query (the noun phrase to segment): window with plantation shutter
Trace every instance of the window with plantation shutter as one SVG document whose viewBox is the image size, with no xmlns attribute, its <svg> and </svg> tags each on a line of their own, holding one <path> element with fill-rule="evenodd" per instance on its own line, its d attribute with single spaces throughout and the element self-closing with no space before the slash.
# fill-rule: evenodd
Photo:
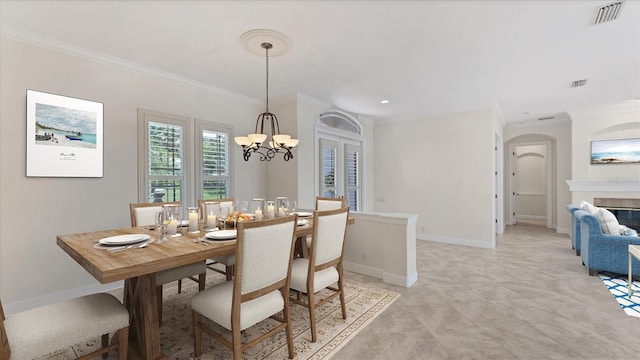
<svg viewBox="0 0 640 360">
<path fill-rule="evenodd" d="M 231 129 L 204 121 L 198 121 L 198 128 L 200 149 L 197 158 L 201 159 L 196 166 L 202 168 L 199 172 L 201 176 L 197 181 L 199 185 L 198 199 L 214 199 L 227 198 L 231 197 L 230 184 L 231 163 L 230 152 L 230 137 Z"/>
<path fill-rule="evenodd" d="M 232 152 L 229 147 L 232 136 L 232 127 L 208 121 L 188 118 L 139 109 L 138 113 L 139 129 L 139 202 L 166 202 L 181 201 L 185 208 L 197 203 L 197 199 L 211 199 L 231 197 Z"/>
<path fill-rule="evenodd" d="M 362 184 L 363 184 L 362 171 L 363 164 L 362 155 L 363 131 L 362 125 L 357 120 L 347 113 L 338 110 L 325 112 L 319 116 L 316 131 L 316 135 L 318 147 L 317 166 L 319 176 L 317 180 L 318 196 L 327 197 L 344 197 L 351 211 L 362 211 L 363 207 Z"/>
<path fill-rule="evenodd" d="M 165 202 L 182 201 L 187 193 L 185 189 L 188 157 L 185 148 L 188 130 L 188 119 L 154 112 L 140 110 L 139 114 L 141 135 L 144 137 L 141 143 L 142 171 L 140 191 L 140 200 L 144 202 Z"/>
</svg>

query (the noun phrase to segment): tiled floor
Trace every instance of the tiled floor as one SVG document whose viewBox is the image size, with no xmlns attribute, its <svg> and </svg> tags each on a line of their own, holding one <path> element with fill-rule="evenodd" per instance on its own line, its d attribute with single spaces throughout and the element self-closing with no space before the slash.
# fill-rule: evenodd
<svg viewBox="0 0 640 360">
<path fill-rule="evenodd" d="M 483 249 L 418 240 L 417 251 L 418 282 L 410 288 L 395 287 L 369 277 L 348 273 L 348 278 L 391 289 L 401 293 L 401 297 L 335 355 L 334 359 L 634 359 L 640 358 L 640 319 L 625 315 L 597 276 L 590 276 L 572 249 L 569 237 L 541 227 L 521 225 L 508 227 L 504 234 L 499 236 L 496 250 Z"/>
</svg>

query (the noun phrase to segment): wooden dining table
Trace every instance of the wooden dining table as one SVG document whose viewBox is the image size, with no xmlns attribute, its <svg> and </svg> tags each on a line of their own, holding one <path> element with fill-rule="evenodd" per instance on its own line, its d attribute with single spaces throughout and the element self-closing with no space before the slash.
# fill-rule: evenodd
<svg viewBox="0 0 640 360">
<path fill-rule="evenodd" d="M 124 280 L 124 291 L 123 302 L 130 314 L 129 357 L 135 359 L 139 358 L 147 360 L 164 359 L 168 358 L 161 352 L 158 310 L 158 303 L 156 295 L 156 272 L 217 257 L 235 253 L 236 249 L 236 240 L 199 242 L 196 240 L 204 236 L 206 232 L 190 233 L 184 228 L 181 236 L 170 238 L 161 242 L 156 241 L 143 248 L 132 247 L 128 250 L 116 252 L 94 248 L 101 238 L 129 234 L 148 234 L 154 238 L 158 238 L 158 232 L 144 227 L 134 227 L 57 236 L 57 244 L 61 248 L 87 271 L 103 284 Z M 308 218 L 309 224 L 296 227 L 295 235 L 300 241 L 313 232 L 312 219 Z M 298 242 L 305 246 L 304 240 Z M 349 219 L 349 223 L 353 223 L 353 219 Z"/>
</svg>

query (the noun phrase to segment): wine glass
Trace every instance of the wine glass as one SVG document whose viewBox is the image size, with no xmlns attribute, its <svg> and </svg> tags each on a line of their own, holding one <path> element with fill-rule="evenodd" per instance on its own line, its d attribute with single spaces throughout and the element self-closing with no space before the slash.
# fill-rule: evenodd
<svg viewBox="0 0 640 360">
<path fill-rule="evenodd" d="M 166 240 L 166 235 L 165 231 L 166 229 L 164 219 L 164 211 L 159 211 L 155 213 L 155 224 L 157 231 L 158 229 L 159 242 Z"/>
<path fill-rule="evenodd" d="M 226 230 L 226 224 L 228 216 L 231 211 L 231 207 L 226 205 L 220 207 L 220 211 L 219 216 L 221 222 L 222 220 L 223 228 L 224 229 Z"/>
</svg>

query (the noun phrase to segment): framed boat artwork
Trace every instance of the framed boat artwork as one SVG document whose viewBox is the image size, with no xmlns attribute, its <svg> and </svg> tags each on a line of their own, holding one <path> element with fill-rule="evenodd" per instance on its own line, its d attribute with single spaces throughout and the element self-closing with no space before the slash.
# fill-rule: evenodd
<svg viewBox="0 0 640 360">
<path fill-rule="evenodd" d="M 28 90 L 26 95 L 27 101 L 27 177 L 103 177 L 103 103 L 30 90 Z"/>
</svg>

